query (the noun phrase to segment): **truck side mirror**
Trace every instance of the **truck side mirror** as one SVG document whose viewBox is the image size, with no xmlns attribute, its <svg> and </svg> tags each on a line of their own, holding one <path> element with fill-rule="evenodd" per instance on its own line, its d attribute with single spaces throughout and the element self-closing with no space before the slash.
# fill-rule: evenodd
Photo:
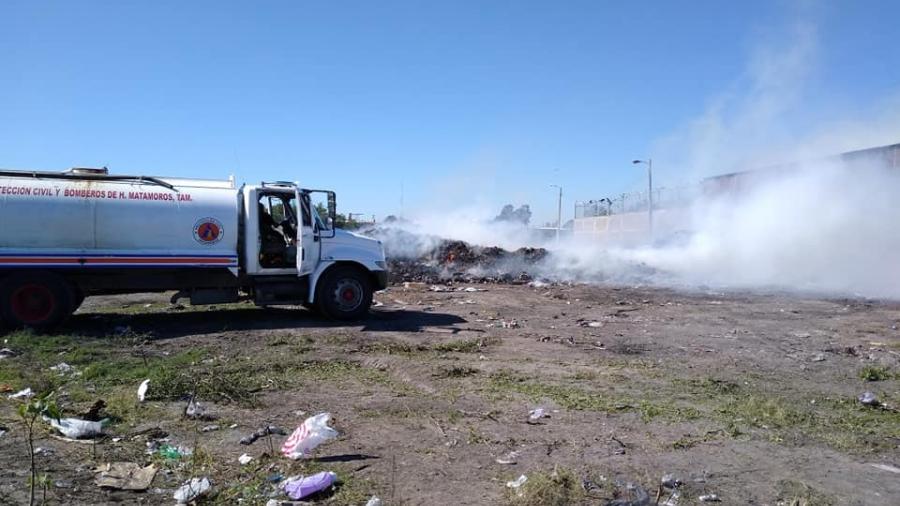
<svg viewBox="0 0 900 506">
<path fill-rule="evenodd" d="M 336 211 L 336 194 L 332 191 L 327 191 L 328 207 L 329 217 L 332 223 L 336 223 L 337 212 Z"/>
</svg>

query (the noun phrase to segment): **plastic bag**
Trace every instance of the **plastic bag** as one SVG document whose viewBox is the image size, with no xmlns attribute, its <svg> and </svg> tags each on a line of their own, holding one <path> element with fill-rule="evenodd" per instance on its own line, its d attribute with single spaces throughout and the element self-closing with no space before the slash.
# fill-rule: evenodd
<svg viewBox="0 0 900 506">
<path fill-rule="evenodd" d="M 76 439 L 96 436 L 101 435 L 104 423 L 102 422 L 89 421 L 73 418 L 65 418 L 57 420 L 52 418 L 48 421 L 52 426 L 65 436 L 69 438 Z"/>
<path fill-rule="evenodd" d="M 314 474 L 310 476 L 290 479 L 284 483 L 283 488 L 290 498 L 294 500 L 299 500 L 329 488 L 337 480 L 337 476 L 334 472 L 328 471 Z"/>
<path fill-rule="evenodd" d="M 193 478 L 183 486 L 176 490 L 173 496 L 177 503 L 178 504 L 187 504 L 205 494 L 210 490 L 211 484 L 208 479 L 209 478 Z"/>
<path fill-rule="evenodd" d="M 281 451 L 287 457 L 294 460 L 307 456 L 319 445 L 328 440 L 338 436 L 338 432 L 327 425 L 330 418 L 330 413 L 322 413 L 306 419 L 303 424 L 294 431 L 288 438 L 283 445 Z"/>
</svg>

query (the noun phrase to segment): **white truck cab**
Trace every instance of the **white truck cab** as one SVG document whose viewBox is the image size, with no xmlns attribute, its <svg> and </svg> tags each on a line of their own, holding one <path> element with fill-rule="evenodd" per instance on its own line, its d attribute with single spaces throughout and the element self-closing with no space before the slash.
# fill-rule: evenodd
<svg viewBox="0 0 900 506">
<path fill-rule="evenodd" d="M 105 169 L 74 169 L 64 172 L 0 171 L 0 247 L 0 321 L 8 325 L 46 330 L 59 324 L 80 305 L 86 295 L 175 290 L 173 301 L 187 297 L 192 304 L 226 303 L 249 298 L 259 305 L 302 305 L 337 319 L 356 319 L 366 315 L 371 305 L 373 292 L 387 287 L 387 270 L 381 242 L 335 228 L 336 202 L 334 191 L 304 189 L 296 183 L 280 182 L 235 187 L 233 180 L 210 180 L 141 176 L 112 175 Z M 328 204 L 321 217 L 310 196 L 318 193 L 326 195 Z"/>
</svg>

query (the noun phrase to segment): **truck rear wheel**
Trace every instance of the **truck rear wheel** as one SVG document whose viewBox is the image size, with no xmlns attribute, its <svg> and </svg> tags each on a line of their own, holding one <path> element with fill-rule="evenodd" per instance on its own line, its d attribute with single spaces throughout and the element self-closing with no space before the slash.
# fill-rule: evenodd
<svg viewBox="0 0 900 506">
<path fill-rule="evenodd" d="M 358 268 L 343 266 L 328 270 L 319 281 L 319 285 L 317 291 L 316 302 L 319 309 L 325 316 L 339 320 L 352 320 L 361 319 L 368 311 L 371 305 L 373 296 L 372 284 L 368 276 Z"/>
<path fill-rule="evenodd" d="M 0 286 L 0 316 L 7 325 L 16 328 L 30 328 L 41 332 L 53 329 L 71 315 L 74 307 L 71 292 L 62 278 L 49 272 L 38 272 L 36 273 L 17 273 L 5 278 Z"/>
</svg>

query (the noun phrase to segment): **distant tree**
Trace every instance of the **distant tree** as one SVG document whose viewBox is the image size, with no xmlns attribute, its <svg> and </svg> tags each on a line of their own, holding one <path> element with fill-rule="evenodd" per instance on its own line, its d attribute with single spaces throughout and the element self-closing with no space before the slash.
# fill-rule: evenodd
<svg viewBox="0 0 900 506">
<path fill-rule="evenodd" d="M 335 217 L 333 225 L 337 228 L 352 230 L 360 228 L 361 224 L 355 220 L 349 220 L 345 214 L 337 213 Z M 319 202 L 315 206 L 316 211 L 324 221 L 328 216 L 328 209 L 323 203 Z"/>
<path fill-rule="evenodd" d="M 507 204 L 502 209 L 499 215 L 495 217 L 493 221 L 498 222 L 505 222 L 520 223 L 524 225 L 529 225 L 532 214 L 530 210 L 530 206 L 526 204 L 521 206 L 517 209 L 512 204 Z"/>
</svg>

